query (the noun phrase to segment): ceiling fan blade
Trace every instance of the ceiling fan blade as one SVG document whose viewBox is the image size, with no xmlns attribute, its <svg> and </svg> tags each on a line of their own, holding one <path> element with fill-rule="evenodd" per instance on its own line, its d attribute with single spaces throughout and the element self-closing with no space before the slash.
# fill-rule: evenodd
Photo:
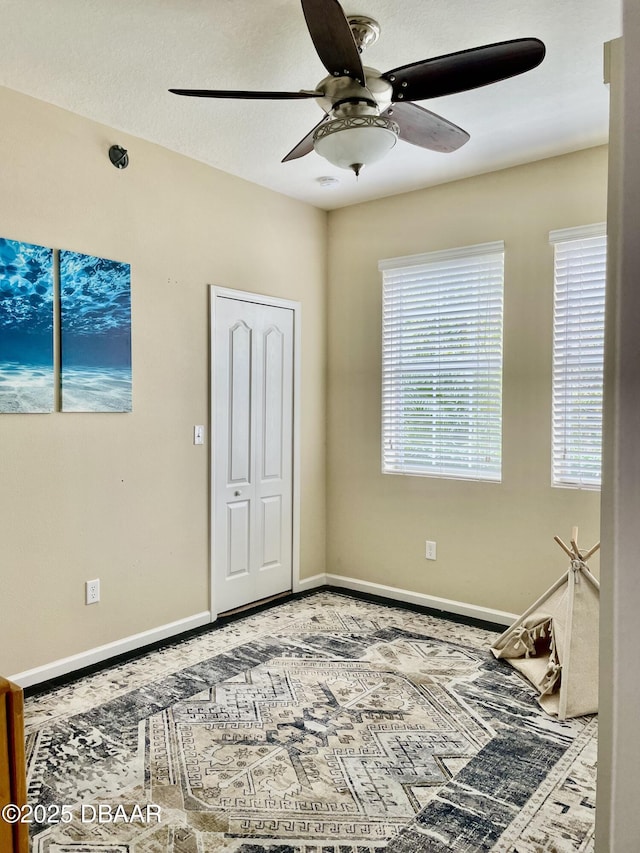
<svg viewBox="0 0 640 853">
<path fill-rule="evenodd" d="M 328 119 L 328 115 L 325 115 L 321 120 L 283 159 L 281 162 L 286 162 L 303 157 L 313 151 L 313 137 L 316 129 Z"/>
<path fill-rule="evenodd" d="M 453 152 L 466 143 L 470 137 L 466 131 L 438 115 L 410 102 L 397 102 L 382 114 L 398 123 L 400 130 L 400 139 L 410 143 L 427 149 L 445 153 Z"/>
<path fill-rule="evenodd" d="M 335 76 L 347 76 L 364 83 L 365 77 L 360 55 L 344 12 L 338 0 L 302 0 L 303 10 L 310 35 L 320 59 L 329 73 Z"/>
<path fill-rule="evenodd" d="M 522 38 L 466 50 L 414 63 L 388 71 L 381 76 L 393 85 L 393 101 L 413 101 L 453 94 L 483 86 L 529 71 L 541 63 L 545 55 L 545 45 L 538 38 Z"/>
<path fill-rule="evenodd" d="M 296 92 L 255 91 L 235 90 L 217 90 L 195 89 L 172 89 L 167 90 L 170 92 L 178 95 L 207 98 L 268 99 L 280 100 L 318 98 L 322 96 L 321 92 L 300 91 Z"/>
</svg>

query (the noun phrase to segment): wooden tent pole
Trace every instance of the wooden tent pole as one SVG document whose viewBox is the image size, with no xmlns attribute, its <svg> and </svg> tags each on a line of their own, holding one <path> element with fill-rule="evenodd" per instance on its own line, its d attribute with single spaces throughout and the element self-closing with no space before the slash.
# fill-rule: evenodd
<svg viewBox="0 0 640 853">
<path fill-rule="evenodd" d="M 598 542 L 584 555 L 583 560 L 585 561 L 589 559 L 600 547 L 600 542 Z"/>
<path fill-rule="evenodd" d="M 568 558 L 574 559 L 574 554 L 565 543 L 564 543 L 560 537 L 556 535 L 554 539 L 566 553 L 570 557 Z"/>
</svg>

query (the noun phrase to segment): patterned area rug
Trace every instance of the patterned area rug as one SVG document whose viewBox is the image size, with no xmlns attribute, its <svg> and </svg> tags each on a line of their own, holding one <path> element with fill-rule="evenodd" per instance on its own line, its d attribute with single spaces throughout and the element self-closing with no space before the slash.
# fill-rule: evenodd
<svg viewBox="0 0 640 853">
<path fill-rule="evenodd" d="M 560 723 L 541 712 L 532 689 L 512 667 L 488 653 L 494 633 L 396 607 L 389 607 L 330 592 L 321 592 L 274 607 L 27 700 L 27 741 L 33 853 L 366 853 L 387 849 L 393 853 L 500 851 L 504 853 L 564 853 L 593 850 L 596 743 L 596 719 L 590 716 Z"/>
</svg>

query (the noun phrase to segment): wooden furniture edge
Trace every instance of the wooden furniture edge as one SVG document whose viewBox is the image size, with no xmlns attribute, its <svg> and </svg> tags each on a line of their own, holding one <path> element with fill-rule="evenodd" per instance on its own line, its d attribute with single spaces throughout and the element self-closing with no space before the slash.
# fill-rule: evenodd
<svg viewBox="0 0 640 853">
<path fill-rule="evenodd" d="M 6 742 L 8 755 L 8 765 L 6 769 L 10 802 L 18 806 L 23 806 L 27 804 L 27 791 L 24 728 L 24 701 L 22 688 L 6 679 L 0 677 L 0 697 L 5 704 L 6 730 L 3 738 Z M 26 823 L 19 822 L 12 825 L 11 835 L 13 844 L 11 853 L 28 853 L 28 827 Z M 0 772 L 5 772 L 5 768 L 0 768 Z"/>
</svg>

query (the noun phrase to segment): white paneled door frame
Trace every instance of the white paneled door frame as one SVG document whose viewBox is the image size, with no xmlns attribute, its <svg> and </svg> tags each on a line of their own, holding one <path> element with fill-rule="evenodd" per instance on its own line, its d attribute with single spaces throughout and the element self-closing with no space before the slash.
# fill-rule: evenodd
<svg viewBox="0 0 640 853">
<path fill-rule="evenodd" d="M 215 362 L 216 334 L 216 307 L 222 304 L 219 300 L 236 300 L 260 306 L 289 309 L 293 316 L 292 438 L 292 456 L 291 583 L 292 591 L 297 592 L 300 588 L 300 425 L 301 399 L 301 306 L 299 302 L 249 292 L 233 290 L 211 285 L 210 290 L 210 432 L 210 607 L 212 621 L 227 608 L 221 607 L 216 598 L 216 510 L 218 490 L 216 456 L 216 418 L 215 403 L 217 395 Z"/>
</svg>

